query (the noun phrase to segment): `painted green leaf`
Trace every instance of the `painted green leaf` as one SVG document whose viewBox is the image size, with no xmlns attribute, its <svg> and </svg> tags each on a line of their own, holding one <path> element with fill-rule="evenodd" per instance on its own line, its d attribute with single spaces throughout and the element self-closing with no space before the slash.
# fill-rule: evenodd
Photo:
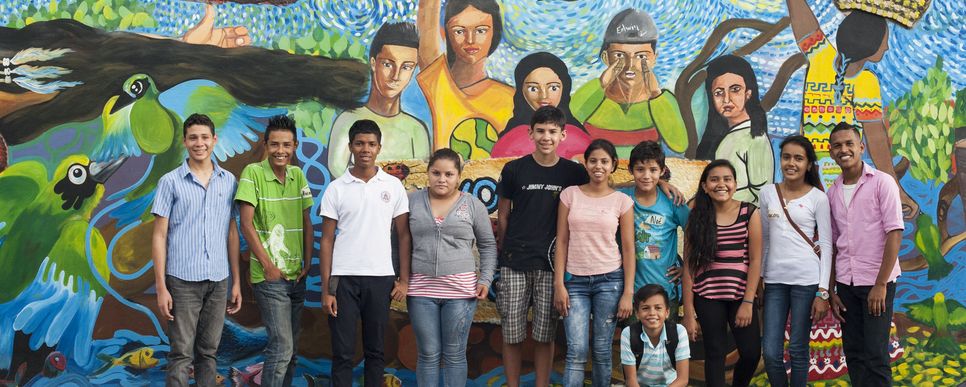
<svg viewBox="0 0 966 387">
<path fill-rule="evenodd" d="M 339 36 L 333 44 L 333 52 L 337 55 L 342 56 L 348 46 L 348 40 L 343 36 Z"/>
<path fill-rule="evenodd" d="M 122 17 L 119 24 L 118 29 L 121 30 L 126 30 L 130 27 L 133 20 L 133 14 L 129 13 L 128 14 L 128 15 Z"/>
<path fill-rule="evenodd" d="M 296 42 L 297 46 L 305 50 L 309 50 L 315 47 L 316 43 L 312 35 L 306 35 L 297 39 Z"/>
</svg>

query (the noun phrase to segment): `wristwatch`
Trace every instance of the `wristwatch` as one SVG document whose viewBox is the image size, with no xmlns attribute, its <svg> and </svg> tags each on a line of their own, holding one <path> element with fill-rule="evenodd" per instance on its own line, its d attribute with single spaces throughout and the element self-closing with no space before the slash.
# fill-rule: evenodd
<svg viewBox="0 0 966 387">
<path fill-rule="evenodd" d="M 824 290 L 821 290 L 816 292 L 815 296 L 820 298 L 823 300 L 828 300 L 830 297 L 830 295 L 828 291 Z"/>
</svg>

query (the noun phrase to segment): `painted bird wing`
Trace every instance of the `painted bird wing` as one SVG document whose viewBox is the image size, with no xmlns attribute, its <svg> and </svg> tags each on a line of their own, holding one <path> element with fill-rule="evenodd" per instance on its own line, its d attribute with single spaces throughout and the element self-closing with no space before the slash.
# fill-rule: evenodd
<svg viewBox="0 0 966 387">
<path fill-rule="evenodd" d="M 957 329 L 961 329 L 966 328 L 966 308 L 960 303 L 954 300 L 947 299 L 946 302 L 947 306 L 951 311 L 949 315 L 949 324 L 951 328 Z"/>
<path fill-rule="evenodd" d="M 107 260 L 107 245 L 101 233 L 97 228 L 93 228 L 89 239 L 85 238 L 89 223 L 85 220 L 75 219 L 65 223 L 60 232 L 60 236 L 48 255 L 57 268 L 69 276 L 74 277 L 74 282 L 81 286 L 79 281 L 82 281 L 97 293 L 103 295 L 104 289 L 96 275 L 103 279 L 105 283 L 110 279 L 110 270 Z M 90 260 L 88 260 L 87 249 L 88 243 L 91 251 Z M 93 268 L 96 273 L 91 270 Z"/>
<path fill-rule="evenodd" d="M 35 200 L 41 190 L 47 183 L 47 172 L 43 164 L 37 161 L 24 161 L 12 165 L 0 174 L 0 191 L 5 192 L 0 197 L 0 246 L 2 246 L 5 236 L 10 229 L 9 225 L 16 219 L 27 205 Z"/>
<path fill-rule="evenodd" d="M 225 89 L 217 84 L 199 86 L 193 91 L 188 99 L 188 105 L 197 110 L 207 112 L 214 122 L 218 139 L 213 152 L 218 161 L 224 161 L 236 155 L 244 153 L 251 149 L 251 143 L 258 141 L 260 134 L 264 131 L 265 121 L 272 116 L 286 113 L 287 109 L 275 108 L 258 108 L 242 104 Z"/>
<path fill-rule="evenodd" d="M 907 305 L 908 309 L 908 314 L 914 319 L 926 324 L 934 324 L 933 307 L 933 301 L 931 300 L 923 300 L 922 302 L 910 305 Z"/>
</svg>

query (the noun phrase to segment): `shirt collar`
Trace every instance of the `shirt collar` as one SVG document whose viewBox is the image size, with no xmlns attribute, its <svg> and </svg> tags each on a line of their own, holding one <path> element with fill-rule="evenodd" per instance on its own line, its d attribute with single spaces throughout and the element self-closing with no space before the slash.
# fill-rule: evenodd
<svg viewBox="0 0 966 387">
<path fill-rule="evenodd" d="M 191 171 L 188 165 L 188 159 L 185 159 L 182 164 L 178 170 L 179 176 L 186 177 L 190 175 Z M 224 171 L 214 159 L 212 159 L 213 169 L 213 175 L 217 175 L 220 176 Z"/>
<path fill-rule="evenodd" d="M 666 344 L 667 337 L 666 332 L 669 322 L 665 321 L 658 344 L 658 345 L 662 345 Z M 659 346 L 652 345 L 650 340 L 645 330 L 642 328 L 641 340 L 652 348 L 656 348 Z"/>
<path fill-rule="evenodd" d="M 346 183 L 350 183 L 357 182 L 365 184 L 366 182 L 356 177 L 349 172 L 350 168 L 347 168 L 341 178 Z M 396 178 L 383 171 L 381 167 L 377 166 L 377 171 L 373 179 L 381 181 L 387 181 L 387 178 Z"/>
<path fill-rule="evenodd" d="M 867 163 L 863 161 L 863 169 L 862 174 L 859 178 L 855 184 L 857 187 L 863 183 L 868 178 L 874 176 L 876 170 L 872 166 Z M 845 185 L 844 180 L 844 176 L 840 174 L 836 179 L 834 183 Z"/>
<path fill-rule="evenodd" d="M 271 164 L 268 158 L 267 158 L 261 162 L 261 166 L 265 169 L 265 181 L 278 181 L 277 177 L 275 174 Z M 292 165 L 286 165 L 286 180 L 294 180 L 294 174 L 288 172 Z"/>
</svg>

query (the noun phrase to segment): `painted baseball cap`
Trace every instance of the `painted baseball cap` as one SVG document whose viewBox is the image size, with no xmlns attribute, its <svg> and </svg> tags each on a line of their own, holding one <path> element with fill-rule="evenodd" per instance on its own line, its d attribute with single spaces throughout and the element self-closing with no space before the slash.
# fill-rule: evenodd
<svg viewBox="0 0 966 387">
<path fill-rule="evenodd" d="M 647 12 L 633 8 L 628 8 L 615 15 L 611 20 L 605 32 L 603 42 L 603 48 L 612 43 L 631 44 L 638 44 L 652 42 L 657 40 L 659 36 L 655 22 Z"/>
</svg>

